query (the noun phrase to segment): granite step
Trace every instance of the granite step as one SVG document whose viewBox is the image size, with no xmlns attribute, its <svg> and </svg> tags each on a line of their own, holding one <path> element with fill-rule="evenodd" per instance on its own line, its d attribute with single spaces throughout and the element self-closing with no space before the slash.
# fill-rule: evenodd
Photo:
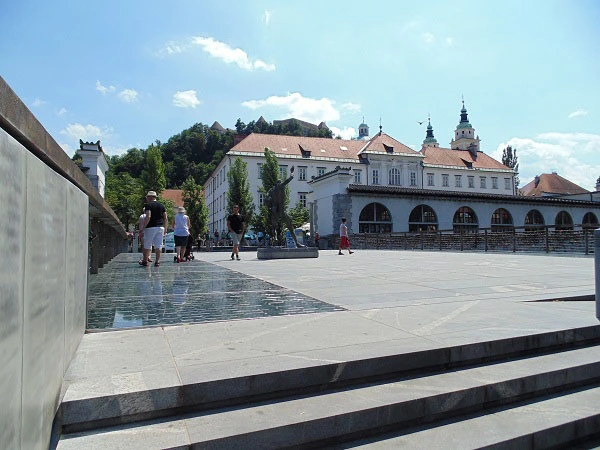
<svg viewBox="0 0 600 450">
<path fill-rule="evenodd" d="M 329 446 L 328 450 L 351 449 L 361 449 L 378 450 L 403 448 L 408 449 L 444 450 L 451 449 L 481 449 L 492 448 L 496 450 L 541 449 L 553 449 L 562 448 L 591 450 L 600 447 L 600 387 L 592 387 L 571 392 L 567 394 L 549 396 L 529 402 L 523 402 L 517 406 L 486 411 L 486 413 L 450 421 L 444 421 L 429 428 L 421 427 L 404 430 L 400 433 L 381 435 L 374 439 L 349 442 L 339 445 Z"/>
<path fill-rule="evenodd" d="M 512 403 L 562 393 L 574 403 L 584 404 L 572 390 L 585 387 L 596 401 L 600 384 L 600 345 L 451 370 L 432 374 L 407 376 L 385 381 L 319 393 L 177 416 L 152 422 L 123 425 L 62 436 L 57 448 L 61 450 L 105 448 L 166 448 L 261 449 L 310 446 L 315 447 L 425 424 L 433 425 L 438 421 L 508 405 Z M 600 412 L 600 402 L 584 400 L 589 407 L 577 409 L 582 414 L 564 425 L 565 439 L 573 439 L 572 427 L 581 428 L 577 436 L 597 432 L 598 428 L 593 426 Z M 505 434 L 499 430 L 499 442 L 523 438 L 517 427 L 508 426 Z M 517 414 L 513 416 L 523 421 L 546 423 L 535 414 Z M 552 421 L 546 421 L 548 430 L 557 427 Z M 422 446 L 405 448 L 428 448 Z"/>
<path fill-rule="evenodd" d="M 117 394 L 92 396 L 68 388 L 61 403 L 57 419 L 64 432 L 69 433 L 90 429 L 199 411 L 288 396 L 320 392 L 410 374 L 425 374 L 431 371 L 452 369 L 485 362 L 500 361 L 523 356 L 600 343 L 600 326 L 591 326 L 443 347 L 434 347 L 417 351 L 403 352 L 387 344 L 381 348 L 358 351 L 352 347 L 336 350 L 336 362 L 315 353 L 311 359 L 290 358 L 286 359 L 276 358 L 271 362 L 263 360 L 245 365 L 226 363 L 217 371 L 213 365 L 211 372 L 198 374 L 194 382 L 164 385 L 145 390 L 127 389 L 126 385 Z"/>
</svg>

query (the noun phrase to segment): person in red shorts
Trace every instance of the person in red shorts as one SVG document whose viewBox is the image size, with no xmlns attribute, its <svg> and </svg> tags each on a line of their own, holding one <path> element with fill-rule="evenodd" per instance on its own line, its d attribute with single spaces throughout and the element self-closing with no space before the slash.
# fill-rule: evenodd
<svg viewBox="0 0 600 450">
<path fill-rule="evenodd" d="M 340 229 L 340 239 L 339 250 L 338 254 L 341 255 L 343 254 L 342 251 L 343 248 L 347 248 L 349 253 L 349 254 L 353 254 L 354 252 L 350 250 L 350 242 L 348 238 L 348 230 L 346 224 L 346 218 L 342 218 L 341 220 Z"/>
</svg>

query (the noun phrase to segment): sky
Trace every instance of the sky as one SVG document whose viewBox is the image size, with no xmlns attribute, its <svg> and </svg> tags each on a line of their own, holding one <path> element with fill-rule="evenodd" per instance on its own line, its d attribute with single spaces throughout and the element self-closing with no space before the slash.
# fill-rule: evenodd
<svg viewBox="0 0 600 450">
<path fill-rule="evenodd" d="M 132 147 L 144 148 L 158 140 L 163 142 L 198 122 L 211 126 L 214 121 L 233 129 L 238 118 L 247 123 L 262 116 L 269 122 L 293 117 L 317 124 L 324 120 L 335 134 L 347 139 L 358 136 L 358 124 L 367 123 L 373 136 L 379 129 L 413 149 L 420 150 L 429 117 L 439 146 L 448 148 L 465 102 L 470 122 L 481 139 L 481 150 L 500 161 L 507 144 L 517 149 L 521 187 L 539 174 L 555 172 L 586 189 L 593 190 L 600 173 L 600 4 L 595 0 L 386 1 L 186 0 L 106 0 L 98 3 L 75 0 L 0 0 L 0 74 L 70 157 L 82 141 L 99 141 L 108 155 L 122 154 Z"/>
</svg>

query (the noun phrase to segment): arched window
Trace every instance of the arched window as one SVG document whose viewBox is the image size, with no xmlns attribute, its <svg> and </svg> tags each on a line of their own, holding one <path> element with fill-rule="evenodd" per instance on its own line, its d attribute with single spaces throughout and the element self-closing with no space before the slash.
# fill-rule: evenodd
<svg viewBox="0 0 600 450">
<path fill-rule="evenodd" d="M 436 231 L 438 228 L 438 222 L 436 214 L 432 208 L 426 205 L 419 205 L 412 210 L 409 217 L 409 232 L 432 231 Z"/>
<path fill-rule="evenodd" d="M 359 216 L 359 233 L 386 233 L 392 231 L 392 219 L 389 210 L 383 205 L 379 203 L 371 203 L 363 208 Z"/>
<path fill-rule="evenodd" d="M 525 218 L 525 231 L 538 231 L 544 227 L 545 223 L 544 219 L 542 215 L 539 211 L 534 209 L 535 210 L 530 210 L 527 214 Z"/>
<path fill-rule="evenodd" d="M 595 214 L 591 212 L 587 212 L 584 216 L 582 222 L 582 227 L 585 229 L 594 229 L 599 227 L 598 220 Z"/>
<path fill-rule="evenodd" d="M 401 184 L 401 174 L 400 169 L 396 168 L 391 168 L 389 171 L 389 185 L 393 185 L 400 186 Z"/>
<path fill-rule="evenodd" d="M 478 221 L 477 217 L 475 213 L 471 208 L 465 206 L 459 208 L 455 213 L 453 219 L 453 229 L 455 233 L 474 233 L 478 232 Z"/>
<path fill-rule="evenodd" d="M 571 217 L 569 213 L 563 210 L 558 213 L 555 220 L 555 230 L 573 230 L 573 222 Z"/>
<path fill-rule="evenodd" d="M 511 231 L 514 229 L 512 216 L 506 209 L 502 208 L 498 208 L 493 212 L 491 220 L 491 232 Z"/>
</svg>

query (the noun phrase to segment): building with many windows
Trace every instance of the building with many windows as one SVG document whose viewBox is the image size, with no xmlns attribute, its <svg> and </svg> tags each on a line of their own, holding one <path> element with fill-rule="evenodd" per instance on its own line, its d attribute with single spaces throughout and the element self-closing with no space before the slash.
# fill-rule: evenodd
<svg viewBox="0 0 600 450">
<path fill-rule="evenodd" d="M 256 207 L 263 203 L 264 195 L 260 193 L 262 166 L 265 162 L 264 151 L 267 147 L 277 155 L 281 178 L 287 178 L 291 167 L 295 165 L 295 177 L 290 183 L 290 207 L 299 204 L 310 207 L 313 214 L 313 227 L 323 236 L 336 235 L 341 217 L 346 217 L 352 233 L 373 233 L 418 232 L 443 230 L 470 234 L 483 229 L 496 232 L 517 229 L 532 231 L 549 226 L 557 230 L 568 230 L 578 226 L 588 229 L 597 228 L 600 215 L 600 198 L 591 193 L 571 189 L 558 195 L 524 196 L 516 192 L 514 171 L 480 150 L 480 140 L 468 119 L 467 111 L 463 103 L 458 124 L 449 148 L 440 147 L 434 135 L 430 119 L 420 151 L 415 151 L 382 131 L 370 137 L 368 127 L 364 122 L 359 125 L 359 138 L 351 140 L 258 134 L 250 134 L 231 149 L 204 186 L 209 215 L 209 227 L 220 231 L 226 229 L 228 181 L 227 173 L 234 159 L 240 156 L 248 165 L 248 178 Z M 546 179 L 542 176 L 538 184 L 543 191 Z"/>
<path fill-rule="evenodd" d="M 297 204 L 308 205 L 313 187 L 308 182 L 341 167 L 349 168 L 352 184 L 362 186 L 389 186 L 419 190 L 510 195 L 515 195 L 514 171 L 479 150 L 480 140 L 470 122 L 463 102 L 460 117 L 450 148 L 440 148 L 435 138 L 430 120 L 427 127 L 427 132 L 420 151 L 415 151 L 381 130 L 370 138 L 368 125 L 363 122 L 359 126 L 359 135 L 358 139 L 348 140 L 295 136 L 270 135 L 253 133 L 236 144 L 227 154 L 205 184 L 206 201 L 209 211 L 209 225 L 211 229 L 222 230 L 226 228 L 228 183 L 227 173 L 234 159 L 240 156 L 248 165 L 248 176 L 255 206 L 261 205 L 265 196 L 258 191 L 261 185 L 261 166 L 265 162 L 264 151 L 267 147 L 277 155 L 282 178 L 287 177 L 291 166 L 295 166 L 295 176 L 290 185 L 290 207 Z"/>
</svg>

